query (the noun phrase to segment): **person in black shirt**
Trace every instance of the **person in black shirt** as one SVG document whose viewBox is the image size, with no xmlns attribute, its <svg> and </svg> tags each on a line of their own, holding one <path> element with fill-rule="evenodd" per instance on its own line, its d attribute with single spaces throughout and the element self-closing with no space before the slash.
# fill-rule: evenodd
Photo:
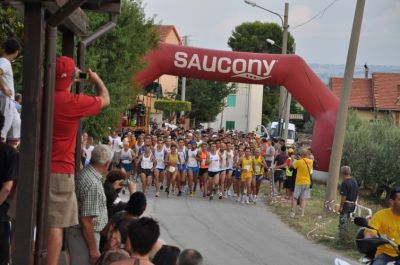
<svg viewBox="0 0 400 265">
<path fill-rule="evenodd" d="M 17 174 L 18 162 L 18 154 L 16 150 L 12 147 L 0 141 L 0 265 L 4 265 L 8 264 L 9 260 L 10 236 L 10 218 L 8 214 L 8 211 L 11 205 L 12 200 L 15 187 L 16 178 Z M 3 127 L 5 118 L 0 111 L 0 131 Z"/>
<path fill-rule="evenodd" d="M 349 218 L 351 213 L 355 211 L 356 203 L 358 196 L 358 185 L 355 179 L 351 175 L 351 170 L 349 166 L 342 166 L 341 169 L 341 173 L 343 176 L 343 181 L 341 185 L 340 191 L 341 199 L 339 211 L 340 213 L 340 217 L 339 221 L 340 225 L 344 225 Z"/>
</svg>

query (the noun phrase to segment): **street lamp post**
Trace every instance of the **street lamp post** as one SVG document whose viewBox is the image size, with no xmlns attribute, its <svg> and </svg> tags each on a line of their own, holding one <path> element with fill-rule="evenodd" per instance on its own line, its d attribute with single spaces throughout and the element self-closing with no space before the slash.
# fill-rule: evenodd
<svg viewBox="0 0 400 265">
<path fill-rule="evenodd" d="M 285 3 L 284 15 L 283 18 L 280 14 L 270 10 L 258 5 L 255 0 L 244 0 L 245 3 L 254 7 L 257 7 L 263 10 L 273 14 L 279 17 L 281 21 L 282 24 L 281 24 L 283 31 L 282 50 L 282 54 L 286 54 L 287 52 L 288 26 L 288 16 L 289 4 Z M 281 86 L 280 85 L 280 89 L 279 110 L 279 123 L 282 123 L 280 122 L 283 116 L 285 106 L 286 92 L 287 94 L 285 87 Z M 287 135 L 286 133 L 286 138 L 284 139 L 287 139 Z M 280 136 L 282 136 L 281 133 Z M 288 127 L 287 125 L 286 128 Z"/>
</svg>

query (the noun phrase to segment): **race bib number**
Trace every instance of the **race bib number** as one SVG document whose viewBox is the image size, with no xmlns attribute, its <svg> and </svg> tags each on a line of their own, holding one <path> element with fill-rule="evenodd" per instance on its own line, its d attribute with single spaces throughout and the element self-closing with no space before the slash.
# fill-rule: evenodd
<svg viewBox="0 0 400 265">
<path fill-rule="evenodd" d="M 256 166 L 255 169 L 256 172 L 259 172 L 261 170 L 260 166 Z"/>
<path fill-rule="evenodd" d="M 171 166 L 169 168 L 169 172 L 174 173 L 176 170 L 176 168 Z"/>
<path fill-rule="evenodd" d="M 202 159 L 204 160 L 201 160 L 201 165 L 205 165 L 206 164 L 206 160 Z"/>
<path fill-rule="evenodd" d="M 244 168 L 245 171 L 249 171 L 250 169 L 250 165 L 245 165 Z"/>
<path fill-rule="evenodd" d="M 122 163 L 125 164 L 129 164 L 130 162 L 130 160 L 122 160 Z"/>
</svg>

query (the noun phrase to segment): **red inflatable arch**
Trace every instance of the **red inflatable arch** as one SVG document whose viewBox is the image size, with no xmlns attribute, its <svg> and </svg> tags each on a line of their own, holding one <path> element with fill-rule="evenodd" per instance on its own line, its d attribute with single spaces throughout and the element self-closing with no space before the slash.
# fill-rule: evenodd
<svg viewBox="0 0 400 265">
<path fill-rule="evenodd" d="M 338 99 L 323 83 L 304 61 L 301 57 L 294 55 L 284 55 L 238 52 L 222 51 L 179 46 L 164 43 L 144 57 L 148 64 L 146 69 L 134 76 L 135 81 L 144 86 L 148 85 L 162 75 L 166 74 L 194 78 L 230 82 L 247 83 L 269 85 L 283 85 L 315 119 L 312 143 L 313 152 L 318 162 L 318 170 L 328 172 L 329 162 L 338 107 Z"/>
</svg>

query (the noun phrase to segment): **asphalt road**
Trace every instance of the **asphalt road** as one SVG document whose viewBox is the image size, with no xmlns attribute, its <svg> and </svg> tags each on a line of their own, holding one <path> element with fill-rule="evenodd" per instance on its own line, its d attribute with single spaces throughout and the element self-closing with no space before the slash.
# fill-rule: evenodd
<svg viewBox="0 0 400 265">
<path fill-rule="evenodd" d="M 313 243 L 297 233 L 284 224 L 260 202 L 256 205 L 242 205 L 235 202 L 233 198 L 211 201 L 197 196 L 193 198 L 186 196 L 178 197 L 171 195 L 168 199 L 163 192 L 161 197 L 155 198 L 153 193 L 148 193 L 148 207 L 144 215 L 151 216 L 159 221 L 161 228 L 161 237 L 170 245 L 175 245 L 181 248 L 193 248 L 201 252 L 205 259 L 205 265 L 220 265 L 224 264 L 235 265 L 265 264 L 272 265 L 286 265 L 290 264 L 313 265 L 323 265 L 333 264 L 338 254 L 322 246 Z"/>
</svg>

